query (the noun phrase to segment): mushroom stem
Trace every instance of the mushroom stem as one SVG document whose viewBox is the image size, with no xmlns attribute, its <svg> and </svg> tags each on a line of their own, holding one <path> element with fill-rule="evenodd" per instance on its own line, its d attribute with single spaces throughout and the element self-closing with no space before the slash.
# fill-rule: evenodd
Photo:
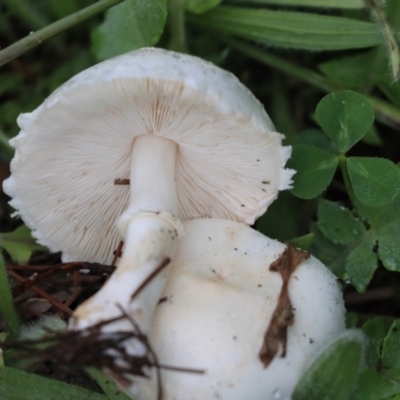
<svg viewBox="0 0 400 400">
<path fill-rule="evenodd" d="M 115 272 L 99 292 L 76 310 L 71 324 L 73 329 L 83 329 L 94 324 L 120 316 L 122 310 L 128 315 L 132 316 L 141 333 L 146 334 L 167 279 L 167 266 L 175 251 L 178 233 L 182 230 L 180 221 L 174 216 L 177 211 L 177 197 L 175 187 L 175 160 L 177 145 L 170 140 L 146 134 L 136 138 L 133 146 L 130 179 L 131 200 L 129 205 L 118 221 L 118 227 L 125 243 L 121 259 Z M 108 331 L 121 331 L 132 330 L 132 324 L 126 320 L 119 320 L 111 324 L 105 325 L 104 329 Z M 139 349 L 145 350 L 139 343 Z"/>
<path fill-rule="evenodd" d="M 177 216 L 178 206 L 175 181 L 175 169 L 177 145 L 171 140 L 160 137 L 150 134 L 144 134 L 135 138 L 132 151 L 130 175 L 130 203 L 127 209 L 121 217 L 121 220 L 129 219 L 132 215 L 142 211 L 167 211 Z"/>
<path fill-rule="evenodd" d="M 147 334 L 156 307 L 167 280 L 167 267 L 175 251 L 176 234 L 162 212 L 158 216 L 153 213 L 138 215 L 129 226 L 126 239 L 130 246 L 125 243 L 123 257 L 117 268 L 101 290 L 80 306 L 74 313 L 70 323 L 71 329 L 85 329 L 102 321 L 110 320 L 121 315 L 121 310 L 132 317 L 135 327 L 128 319 L 122 319 L 105 325 L 102 329 L 106 332 L 131 331 L 138 327 L 141 333 Z M 146 349 L 138 342 L 135 348 L 136 354 L 144 353 Z"/>
</svg>

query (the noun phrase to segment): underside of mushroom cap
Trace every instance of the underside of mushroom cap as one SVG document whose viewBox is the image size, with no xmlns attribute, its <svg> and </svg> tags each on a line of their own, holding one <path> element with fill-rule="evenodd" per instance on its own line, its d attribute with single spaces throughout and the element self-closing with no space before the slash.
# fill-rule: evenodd
<svg viewBox="0 0 400 400">
<path fill-rule="evenodd" d="M 119 239 L 115 224 L 117 219 L 127 207 L 129 196 L 128 186 L 114 186 L 114 179 L 129 178 L 130 157 L 134 139 L 138 135 L 151 134 L 177 142 L 176 177 L 179 217 L 183 220 L 208 217 L 223 218 L 251 223 L 263 213 L 281 190 L 288 188 L 294 171 L 283 169 L 292 149 L 281 145 L 282 135 L 273 131 L 273 125 L 260 103 L 233 75 L 198 58 L 158 49 L 142 49 L 108 60 L 80 73 L 60 87 L 39 107 L 31 113 L 21 115 L 17 121 L 22 131 L 11 142 L 17 151 L 10 167 L 13 175 L 4 183 L 5 192 L 12 197 L 11 204 L 31 229 L 38 240 L 53 251 L 61 250 L 65 261 L 78 259 L 86 261 L 109 262 Z"/>
</svg>

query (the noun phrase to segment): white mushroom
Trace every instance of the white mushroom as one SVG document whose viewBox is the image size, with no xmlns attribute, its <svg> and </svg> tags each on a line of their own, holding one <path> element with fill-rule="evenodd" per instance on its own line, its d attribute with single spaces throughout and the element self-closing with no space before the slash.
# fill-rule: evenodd
<svg viewBox="0 0 400 400">
<path fill-rule="evenodd" d="M 11 165 L 12 176 L 4 183 L 5 192 L 13 198 L 11 202 L 40 243 L 55 251 L 63 251 L 63 261 L 75 260 L 110 263 L 121 236 L 125 241 L 123 256 L 116 272 L 101 291 L 75 313 L 76 327 L 84 327 L 117 313 L 117 303 L 125 309 L 132 307 L 130 300 L 145 279 L 159 268 L 165 267 L 173 256 L 177 240 L 182 235 L 181 221 L 203 217 L 226 218 L 251 224 L 277 196 L 278 191 L 289 187 L 293 171 L 283 169 L 290 154 L 290 147 L 281 147 L 282 135 L 273 131 L 273 125 L 260 103 L 232 74 L 198 58 L 158 49 L 149 48 L 131 52 L 96 65 L 80 73 L 63 85 L 32 113 L 21 115 L 18 120 L 22 132 L 10 142 L 17 150 Z M 165 269 L 136 300 L 138 322 L 145 330 L 167 276 Z M 116 179 L 130 179 L 130 187 L 114 184 Z"/>
<path fill-rule="evenodd" d="M 289 400 L 297 381 L 311 363 L 314 356 L 329 342 L 345 329 L 342 295 L 335 277 L 323 264 L 313 257 L 301 262 L 294 271 L 289 281 L 289 294 L 293 309 L 294 319 L 288 329 L 286 356 L 281 358 L 283 345 L 279 343 L 279 351 L 266 368 L 260 359 L 260 352 L 282 288 L 282 279 L 279 273 L 270 271 L 270 265 L 280 257 L 286 246 L 240 223 L 224 220 L 191 220 L 185 223 L 186 235 L 180 242 L 162 298 L 156 310 L 148 337 L 161 365 L 203 370 L 203 374 L 172 371 L 160 369 L 164 400 L 226 399 L 233 400 Z M 131 387 L 124 380 L 124 390 L 135 400 L 153 400 L 157 398 L 157 378 L 155 370 L 151 370 L 149 379 L 133 377 Z M 274 336 L 270 334 L 268 346 L 275 347 Z"/>
</svg>

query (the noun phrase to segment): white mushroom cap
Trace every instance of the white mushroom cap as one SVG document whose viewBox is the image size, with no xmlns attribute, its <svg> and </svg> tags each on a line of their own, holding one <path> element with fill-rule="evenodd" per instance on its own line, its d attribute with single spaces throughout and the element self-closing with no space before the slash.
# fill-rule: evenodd
<svg viewBox="0 0 400 400">
<path fill-rule="evenodd" d="M 276 260 L 285 248 L 283 244 L 270 239 L 242 224 L 233 221 L 204 219 L 185 222 L 186 233 L 180 242 L 169 275 L 169 279 L 163 293 L 163 301 L 158 305 L 149 335 L 150 342 L 158 358 L 159 363 L 163 365 L 204 370 L 204 374 L 161 370 L 164 400 L 184 399 L 289 400 L 298 380 L 311 363 L 314 356 L 329 342 L 345 329 L 344 317 L 345 313 L 341 292 L 334 276 L 323 264 L 313 257 L 301 263 L 293 273 L 289 282 L 289 293 L 294 310 L 294 324 L 288 328 L 286 357 L 282 358 L 279 353 L 265 369 L 258 355 L 281 289 L 282 281 L 280 274 L 269 270 L 270 264 Z M 156 398 L 157 382 L 155 371 L 151 370 L 151 379 L 134 378 L 134 384 L 129 388 L 125 387 L 130 396 L 138 400 L 152 400 Z"/>
<path fill-rule="evenodd" d="M 252 224 L 277 196 L 278 191 L 289 187 L 293 171 L 284 169 L 284 165 L 290 155 L 290 147 L 281 147 L 282 135 L 273 131 L 273 126 L 262 106 L 248 90 L 231 74 L 198 58 L 158 49 L 150 48 L 134 51 L 98 64 L 82 72 L 64 84 L 33 112 L 20 115 L 17 121 L 22 131 L 11 142 L 17 151 L 11 165 L 12 176 L 4 183 L 4 191 L 12 197 L 11 205 L 16 209 L 40 243 L 55 251 L 63 250 L 63 261 L 77 260 L 109 263 L 119 240 L 115 224 L 118 218 L 128 206 L 130 195 L 128 186 L 114 186 L 114 180 L 118 178 L 130 178 L 131 155 L 134 139 L 140 135 L 149 134 L 176 142 L 175 182 L 177 203 L 176 212 L 181 220 L 208 217 L 227 218 Z M 159 206 L 150 203 L 147 208 L 153 211 Z"/>
</svg>

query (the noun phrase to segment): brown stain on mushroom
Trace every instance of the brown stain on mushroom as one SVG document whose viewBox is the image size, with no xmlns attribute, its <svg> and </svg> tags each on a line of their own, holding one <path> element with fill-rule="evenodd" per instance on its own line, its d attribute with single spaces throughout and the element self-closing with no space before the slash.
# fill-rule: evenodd
<svg viewBox="0 0 400 400">
<path fill-rule="evenodd" d="M 288 287 L 289 281 L 292 274 L 300 263 L 309 258 L 309 253 L 305 251 L 295 248 L 287 242 L 286 248 L 280 256 L 270 265 L 269 270 L 280 273 L 283 281 L 277 305 L 272 316 L 270 323 L 266 331 L 261 349 L 259 353 L 259 357 L 265 368 L 268 366 L 278 352 L 281 344 L 282 348 L 281 357 L 285 357 L 286 353 L 287 339 L 287 331 L 289 326 L 293 325 L 295 316 L 289 294 Z"/>
</svg>

